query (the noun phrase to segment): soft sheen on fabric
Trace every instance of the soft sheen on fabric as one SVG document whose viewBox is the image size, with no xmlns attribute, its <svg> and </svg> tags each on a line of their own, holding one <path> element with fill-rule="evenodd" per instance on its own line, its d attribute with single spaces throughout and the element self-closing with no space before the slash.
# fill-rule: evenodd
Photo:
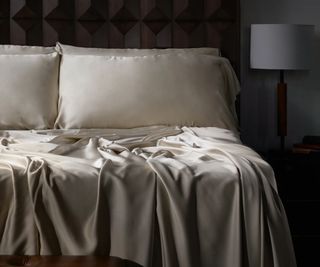
<svg viewBox="0 0 320 267">
<path fill-rule="evenodd" d="M 29 54 L 48 54 L 56 52 L 55 47 L 50 47 L 34 46 L 30 46 L 10 45 L 0 45 L 0 54 L 16 54 L 16 55 L 20 54 L 24 55 Z"/>
<path fill-rule="evenodd" d="M 42 129 L 53 128 L 57 114 L 58 92 L 59 56 L 57 52 L 46 54 L 2 54 L 0 49 L 0 129 Z"/>
<path fill-rule="evenodd" d="M 239 91 L 238 81 L 227 59 L 219 57 L 205 55 L 183 54 L 178 54 L 132 57 L 116 57 L 81 55 L 63 55 L 60 70 L 60 84 L 59 113 L 55 127 L 68 129 L 73 128 L 129 128 L 153 125 L 160 125 L 213 126 L 237 131 L 237 121 L 234 109 L 234 102 Z"/>
<path fill-rule="evenodd" d="M 14 131 L 0 131 L 0 254 L 85 255 L 111 255 L 135 262 L 143 266 L 190 267 L 270 267 L 296 267 L 295 259 L 285 211 L 279 198 L 272 169 L 258 154 L 242 144 L 233 132 L 216 128 L 180 128 L 159 126 L 126 130 L 57 130 L 32 132 Z"/>
<path fill-rule="evenodd" d="M 133 48 L 125 49 L 100 48 L 91 48 L 79 47 L 57 43 L 56 50 L 62 55 L 66 54 L 81 55 L 91 55 L 114 56 L 140 56 L 155 55 L 166 54 L 181 53 L 196 54 L 200 54 L 218 56 L 220 55 L 220 50 L 217 48 L 204 47 L 196 48 L 178 48 L 156 49 L 137 49 Z"/>
</svg>

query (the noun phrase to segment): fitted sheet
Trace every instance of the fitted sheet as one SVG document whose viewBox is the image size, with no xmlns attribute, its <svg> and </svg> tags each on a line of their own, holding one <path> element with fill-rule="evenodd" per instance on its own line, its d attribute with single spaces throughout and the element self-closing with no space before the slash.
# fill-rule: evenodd
<svg viewBox="0 0 320 267">
<path fill-rule="evenodd" d="M 143 266 L 219 266 L 223 267 L 296 266 L 292 243 L 285 213 L 278 194 L 272 169 L 257 153 L 242 144 L 237 135 L 230 131 L 212 127 L 200 128 L 153 126 L 136 129 L 20 131 L 0 131 L 0 254 L 85 255 L 110 255 L 133 261 Z"/>
</svg>

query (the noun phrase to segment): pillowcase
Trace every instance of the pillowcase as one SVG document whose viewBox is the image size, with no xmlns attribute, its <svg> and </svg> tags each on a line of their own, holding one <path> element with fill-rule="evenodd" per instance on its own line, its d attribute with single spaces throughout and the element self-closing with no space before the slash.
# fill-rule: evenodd
<svg viewBox="0 0 320 267">
<path fill-rule="evenodd" d="M 156 49 L 121 49 L 99 48 L 89 48 L 79 47 L 61 44 L 57 42 L 56 49 L 60 54 L 85 55 L 91 55 L 114 56 L 135 56 L 156 55 L 163 54 L 182 53 L 186 53 L 199 54 L 219 56 L 221 51 L 217 48 L 204 47 L 202 48 L 178 48 Z"/>
<path fill-rule="evenodd" d="M 0 129 L 41 129 L 52 128 L 57 114 L 58 90 L 59 58 L 58 52 L 46 54 L 33 54 L 26 55 L 18 54 L 14 55 L 4 54 L 0 54 Z"/>
<path fill-rule="evenodd" d="M 60 70 L 60 85 L 59 112 L 55 127 L 68 128 L 129 128 L 152 125 L 214 126 L 229 129 L 236 131 L 237 125 L 234 109 L 234 102 L 239 89 L 237 80 L 227 60 L 220 57 L 182 53 L 178 54 L 132 57 L 116 57 L 81 55 L 63 55 Z"/>
<path fill-rule="evenodd" d="M 54 47 L 48 47 L 34 46 L 30 46 L 10 45 L 0 45 L 0 54 L 12 54 L 10 55 L 17 54 L 48 54 L 56 52 Z"/>
</svg>

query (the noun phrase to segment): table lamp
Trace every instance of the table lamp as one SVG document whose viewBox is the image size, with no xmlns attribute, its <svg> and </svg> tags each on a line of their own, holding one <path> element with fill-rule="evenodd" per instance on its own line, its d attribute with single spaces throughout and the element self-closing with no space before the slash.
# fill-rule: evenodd
<svg viewBox="0 0 320 267">
<path fill-rule="evenodd" d="M 251 39 L 250 62 L 251 69 L 258 69 L 279 70 L 280 74 L 280 78 L 277 87 L 278 127 L 278 136 L 280 136 L 280 148 L 282 152 L 285 150 L 285 137 L 287 134 L 287 85 L 284 81 L 284 70 L 305 70 L 309 68 L 311 60 L 312 37 L 314 30 L 314 26 L 310 25 L 276 24 L 253 24 L 251 27 Z"/>
</svg>

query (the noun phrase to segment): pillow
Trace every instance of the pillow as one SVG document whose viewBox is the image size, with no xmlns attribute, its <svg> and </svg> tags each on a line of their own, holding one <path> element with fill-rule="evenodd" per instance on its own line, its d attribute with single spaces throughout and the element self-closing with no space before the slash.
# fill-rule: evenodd
<svg viewBox="0 0 320 267">
<path fill-rule="evenodd" d="M 41 129 L 52 128 L 57 114 L 58 90 L 59 58 L 59 54 L 55 52 L 50 54 L 28 55 L 8 55 L 0 54 L 0 129 Z"/>
<path fill-rule="evenodd" d="M 142 126 L 155 125 L 213 126 L 234 130 L 238 129 L 234 109 L 234 101 L 239 88 L 233 72 L 227 60 L 223 58 L 205 55 L 178 54 L 132 57 L 116 57 L 81 55 L 63 55 L 60 70 L 60 85 L 59 112 L 55 127 L 64 128 L 130 128 Z"/>
<path fill-rule="evenodd" d="M 56 52 L 54 47 L 49 47 L 33 46 L 29 46 L 9 45 L 0 45 L 0 54 L 12 54 L 10 55 L 17 54 L 48 54 Z"/>
<path fill-rule="evenodd" d="M 56 50 L 61 54 L 85 55 L 91 55 L 114 56 L 135 56 L 156 55 L 161 54 L 184 53 L 188 53 L 201 54 L 219 56 L 221 51 L 217 48 L 204 47 L 202 48 L 179 48 L 157 49 L 121 49 L 99 48 L 89 48 L 79 47 L 61 44 L 62 43 L 57 43 Z"/>
</svg>

